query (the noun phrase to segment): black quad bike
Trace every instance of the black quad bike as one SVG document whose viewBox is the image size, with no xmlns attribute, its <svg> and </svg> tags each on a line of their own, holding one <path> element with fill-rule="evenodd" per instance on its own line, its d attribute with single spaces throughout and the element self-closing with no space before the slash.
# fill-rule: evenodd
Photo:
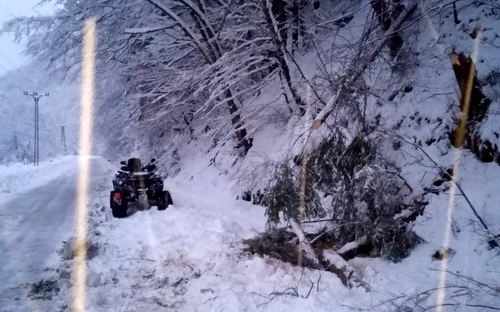
<svg viewBox="0 0 500 312">
<path fill-rule="evenodd" d="M 119 162 L 122 166 L 113 179 L 113 191 L 110 192 L 110 205 L 114 218 L 125 218 L 130 205 L 135 204 L 139 210 L 144 210 L 149 209 L 153 206 L 157 206 L 159 210 L 165 210 L 168 206 L 173 204 L 169 191 L 163 189 L 163 180 L 159 175 L 155 174 L 156 168 L 155 164 L 156 160 L 152 159 L 150 163 L 143 167 L 139 158 L 130 158 L 127 162 L 123 161 Z"/>
</svg>

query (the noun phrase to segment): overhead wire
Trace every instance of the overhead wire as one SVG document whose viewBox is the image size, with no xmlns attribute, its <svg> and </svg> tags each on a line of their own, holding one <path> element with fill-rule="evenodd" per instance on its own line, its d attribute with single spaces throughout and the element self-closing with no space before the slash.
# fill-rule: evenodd
<svg viewBox="0 0 500 312">
<path fill-rule="evenodd" d="M 0 56 L 2 56 L 12 67 L 12 72 L 17 72 L 33 85 L 37 85 L 36 84 L 28 75 L 26 75 L 20 67 L 15 65 L 1 50 L 0 52 Z M 5 68 L 3 65 L 2 67 L 5 69 Z"/>
<path fill-rule="evenodd" d="M 13 71 L 8 69 L 1 64 L 0 63 L 0 68 L 1 68 L 6 71 L 5 72 L 10 74 L 11 76 L 15 82 L 14 84 L 18 87 L 20 88 L 18 89 L 23 89 L 22 87 L 23 83 L 19 78 L 12 74 L 11 74 L 10 73 Z"/>
</svg>

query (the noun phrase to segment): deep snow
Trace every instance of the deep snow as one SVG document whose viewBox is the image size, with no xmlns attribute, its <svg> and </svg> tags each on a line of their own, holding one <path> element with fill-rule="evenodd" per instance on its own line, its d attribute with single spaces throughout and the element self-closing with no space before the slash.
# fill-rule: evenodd
<svg viewBox="0 0 500 312">
<path fill-rule="evenodd" d="M 184 159 L 184 169 L 177 177 L 166 179 L 166 186 L 172 193 L 174 205 L 161 212 L 154 207 L 148 211 L 139 211 L 124 219 L 113 219 L 108 206 L 108 193 L 114 166 L 105 160 L 98 160 L 103 173 L 95 177 L 90 208 L 89 237 L 93 245 L 97 245 L 97 255 L 88 261 L 87 311 L 239 311 L 396 311 L 391 303 L 380 303 L 398 296 L 397 304 L 401 303 L 403 294 L 410 297 L 437 287 L 440 262 L 432 259 L 432 255 L 442 244 L 448 198 L 447 193 L 431 197 L 431 202 L 415 226 L 415 230 L 427 242 L 418 246 L 408 258 L 397 264 L 380 259 L 354 258 L 351 262 L 370 289 L 346 289 L 337 277 L 330 273 L 297 268 L 275 260 L 241 253 L 242 239 L 251 237 L 265 228 L 264 208 L 235 200 L 231 190 L 231 182 L 215 169 L 205 165 L 209 158 Z M 497 250 L 487 250 L 486 238 L 479 235 L 468 208 L 458 196 L 454 216 L 457 230 L 449 246 L 457 251 L 450 260 L 448 269 L 485 282 L 499 281 L 493 272 L 500 263 Z M 500 199 L 493 186 L 500 182 L 500 166 L 479 163 L 474 156 L 464 153 L 462 163 L 462 187 L 471 195 L 471 200 L 478 206 L 482 198 L 489 198 L 479 210 L 487 220 L 499 220 L 498 212 L 495 208 Z M 65 310 L 71 303 L 71 260 L 62 257 L 60 263 L 51 265 L 45 278 L 55 278 L 62 291 L 51 301 L 44 302 L 48 306 Z M 477 303 L 499 306 L 499 299 L 484 293 L 472 298 L 451 288 L 446 302 Z M 471 283 L 448 275 L 448 282 L 468 287 L 475 292 L 480 291 Z M 423 307 L 435 305 L 435 297 L 431 295 L 417 303 Z M 469 307 L 464 306 L 457 311 L 471 311 Z M 411 300 L 404 305 L 412 307 L 416 304 Z"/>
</svg>

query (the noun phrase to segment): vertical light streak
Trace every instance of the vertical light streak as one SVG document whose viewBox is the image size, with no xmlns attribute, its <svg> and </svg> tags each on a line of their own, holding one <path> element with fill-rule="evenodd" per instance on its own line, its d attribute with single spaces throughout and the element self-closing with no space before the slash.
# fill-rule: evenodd
<svg viewBox="0 0 500 312">
<path fill-rule="evenodd" d="M 92 130 L 93 122 L 92 117 L 94 93 L 95 56 L 96 36 L 95 32 L 96 24 L 95 19 L 90 19 L 85 22 L 83 33 L 82 68 L 81 103 L 81 112 L 79 146 L 79 167 L 77 191 L 76 214 L 76 239 L 75 243 L 73 299 L 72 307 L 72 311 L 81 312 L 85 311 L 86 275 L 86 256 L 87 248 L 86 244 L 87 228 L 87 215 L 89 192 L 90 160 L 92 141 Z"/>
<path fill-rule="evenodd" d="M 474 40 L 471 58 L 471 64 L 465 86 L 461 91 L 461 105 L 463 109 L 461 111 L 459 117 L 458 127 L 455 133 L 455 146 L 458 146 L 453 152 L 453 173 L 452 180 L 453 182 L 450 189 L 450 194 L 447 211 L 446 222 L 446 227 L 442 245 L 445 251 L 449 249 L 451 233 L 452 217 L 455 205 L 455 193 L 457 189 L 456 182 L 458 184 L 460 159 L 465 138 L 466 127 L 470 105 L 470 101 L 471 97 L 475 74 L 476 70 L 475 65 L 477 62 L 481 33 L 478 29 L 477 34 Z M 446 284 L 446 277 L 448 265 L 448 258 L 446 255 L 442 260 L 438 286 L 438 294 L 436 300 L 436 311 L 440 312 L 444 311 L 444 303 L 446 292 L 445 288 Z"/>
</svg>

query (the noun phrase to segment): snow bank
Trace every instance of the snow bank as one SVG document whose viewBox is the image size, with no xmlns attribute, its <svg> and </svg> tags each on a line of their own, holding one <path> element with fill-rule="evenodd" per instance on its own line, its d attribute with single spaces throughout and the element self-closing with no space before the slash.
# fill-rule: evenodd
<svg viewBox="0 0 500 312">
<path fill-rule="evenodd" d="M 31 164 L 14 163 L 9 165 L 0 165 L 0 201 L 11 195 L 19 194 L 28 190 L 42 186 L 76 168 L 78 161 L 78 157 L 74 156 L 66 156 L 47 161 L 41 162 L 38 167 Z"/>
</svg>

